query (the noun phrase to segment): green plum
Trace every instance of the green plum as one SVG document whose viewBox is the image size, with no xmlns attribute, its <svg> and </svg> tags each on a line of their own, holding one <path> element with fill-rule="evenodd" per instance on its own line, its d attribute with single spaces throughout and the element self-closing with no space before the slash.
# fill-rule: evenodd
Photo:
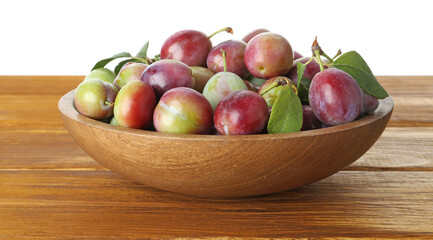
<svg viewBox="0 0 433 240">
<path fill-rule="evenodd" d="M 113 116 L 110 121 L 110 124 L 114 126 L 120 126 L 117 121 L 115 117 Z"/>
<path fill-rule="evenodd" d="M 99 120 L 110 118 L 113 116 L 113 107 L 116 96 L 117 96 L 118 90 L 113 84 L 103 81 L 99 79 L 88 79 L 80 84 L 75 91 L 74 96 L 74 103 L 77 110 L 82 114 L 88 117 Z"/>
<path fill-rule="evenodd" d="M 212 77 L 207 83 L 204 88 L 203 94 L 211 104 L 214 111 L 221 99 L 233 91 L 240 90 L 244 90 L 248 89 L 243 79 L 242 79 L 237 75 L 233 73 L 229 72 L 219 72 Z"/>
<path fill-rule="evenodd" d="M 269 108 L 271 109 L 283 86 L 290 84 L 293 90 L 297 93 L 297 89 L 295 83 L 294 85 L 293 81 L 286 77 L 278 76 L 269 79 L 263 83 L 261 87 L 259 88 L 258 92 L 265 100 Z"/>
<path fill-rule="evenodd" d="M 85 78 L 84 80 L 94 79 L 98 79 L 102 80 L 106 82 L 113 83 L 114 80 L 116 76 L 115 75 L 112 71 L 106 68 L 99 68 L 92 70 Z"/>
<path fill-rule="evenodd" d="M 144 71 L 148 66 L 147 64 L 141 63 L 129 62 L 122 67 L 114 81 L 114 85 L 118 88 L 120 89 L 128 83 L 136 80 L 140 80 L 142 75 Z"/>
</svg>

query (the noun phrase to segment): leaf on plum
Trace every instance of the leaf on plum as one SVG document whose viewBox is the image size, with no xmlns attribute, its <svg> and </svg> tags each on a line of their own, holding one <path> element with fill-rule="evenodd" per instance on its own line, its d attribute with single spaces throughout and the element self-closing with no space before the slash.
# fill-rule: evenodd
<svg viewBox="0 0 433 240">
<path fill-rule="evenodd" d="M 303 114 L 302 105 L 300 100 L 298 96 L 292 88 L 288 84 L 282 88 L 277 97 L 272 108 L 269 121 L 267 127 L 268 133 L 280 133 L 297 132 L 301 129 L 303 122 Z"/>
<path fill-rule="evenodd" d="M 338 58 L 332 63 L 332 67 L 337 68 L 347 73 L 353 77 L 361 88 L 368 94 L 381 99 L 385 98 L 389 96 L 385 90 L 380 84 L 365 61 L 358 53 L 354 51 L 349 52 L 345 53 Z"/>
<path fill-rule="evenodd" d="M 116 54 L 111 57 L 103 59 L 97 62 L 92 69 L 93 70 L 98 68 L 102 68 L 106 66 L 107 64 L 113 60 L 120 58 L 128 57 L 132 57 L 130 53 L 126 52 L 122 52 L 117 54 Z"/>
</svg>

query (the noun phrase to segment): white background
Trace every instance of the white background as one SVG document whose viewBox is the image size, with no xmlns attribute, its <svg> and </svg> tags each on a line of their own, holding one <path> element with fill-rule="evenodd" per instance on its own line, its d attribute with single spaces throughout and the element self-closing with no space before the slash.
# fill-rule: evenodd
<svg viewBox="0 0 433 240">
<path fill-rule="evenodd" d="M 234 35 L 222 33 L 212 39 L 214 45 L 228 39 L 240 39 L 251 30 L 263 27 L 286 37 L 294 49 L 304 55 L 310 55 L 310 47 L 316 35 L 319 43 L 328 55 L 333 55 L 340 47 L 343 51 L 356 50 L 362 55 L 376 75 L 433 75 L 433 15 L 430 1 L 387 1 L 383 0 L 341 1 L 324 0 L 292 1 L 253 0 L 247 1 L 226 0 L 200 1 L 101 1 L 97 0 L 53 1 L 42 0 L 34 1 L 13 0 L 7 1 L 0 0 L 0 75 L 86 75 L 98 60 L 126 50 L 134 55 L 148 39 L 150 43 L 149 55 L 158 54 L 163 41 L 171 34 L 177 31 L 187 29 L 196 29 L 208 34 L 228 25 L 234 29 Z"/>
</svg>

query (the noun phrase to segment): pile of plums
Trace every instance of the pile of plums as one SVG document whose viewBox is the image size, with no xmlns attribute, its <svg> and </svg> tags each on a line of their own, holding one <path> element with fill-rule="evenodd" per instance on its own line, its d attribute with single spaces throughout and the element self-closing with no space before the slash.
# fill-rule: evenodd
<svg viewBox="0 0 433 240">
<path fill-rule="evenodd" d="M 264 29 L 256 29 L 240 40 L 227 40 L 213 47 L 210 39 L 214 34 L 208 36 L 199 31 L 187 30 L 176 32 L 167 39 L 162 46 L 159 59 L 149 64 L 132 61 L 124 65 L 116 75 L 106 67 L 92 70 L 74 92 L 74 103 L 77 110 L 87 117 L 108 122 L 114 125 L 132 128 L 152 130 L 167 133 L 210 134 L 253 134 L 266 133 L 266 128 L 276 96 L 275 92 L 268 87 L 277 81 L 296 86 L 298 80 L 297 71 L 297 62 L 306 63 L 310 58 L 301 56 L 298 52 L 294 51 L 287 39 L 280 35 Z M 325 68 L 322 72 L 317 61 L 310 61 L 302 75 L 312 80 L 309 92 L 309 103 L 303 105 L 303 125 L 301 130 L 307 130 L 342 124 L 354 120 L 363 113 L 374 111 L 378 104 L 378 99 L 365 93 L 350 75 L 336 68 Z M 215 33 L 226 31 L 231 32 L 230 27 Z"/>
</svg>

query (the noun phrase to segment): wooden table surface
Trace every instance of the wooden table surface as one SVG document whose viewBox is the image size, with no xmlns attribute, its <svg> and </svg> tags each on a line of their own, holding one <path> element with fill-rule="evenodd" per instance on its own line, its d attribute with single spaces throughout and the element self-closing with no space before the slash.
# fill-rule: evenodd
<svg viewBox="0 0 433 240">
<path fill-rule="evenodd" d="M 72 238 L 93 239 L 189 238 L 284 238 L 288 237 L 299 238 L 418 238 L 433 239 L 433 76 L 380 76 L 379 80 L 395 101 L 395 109 L 387 128 L 375 145 L 361 158 L 343 171 L 316 183 L 293 190 L 260 197 L 232 200 L 213 200 L 194 198 L 146 187 L 124 178 L 104 168 L 83 152 L 66 130 L 60 118 L 57 102 L 61 96 L 78 85 L 84 76 L 0 76 L 0 239 L 68 239 Z"/>
</svg>

